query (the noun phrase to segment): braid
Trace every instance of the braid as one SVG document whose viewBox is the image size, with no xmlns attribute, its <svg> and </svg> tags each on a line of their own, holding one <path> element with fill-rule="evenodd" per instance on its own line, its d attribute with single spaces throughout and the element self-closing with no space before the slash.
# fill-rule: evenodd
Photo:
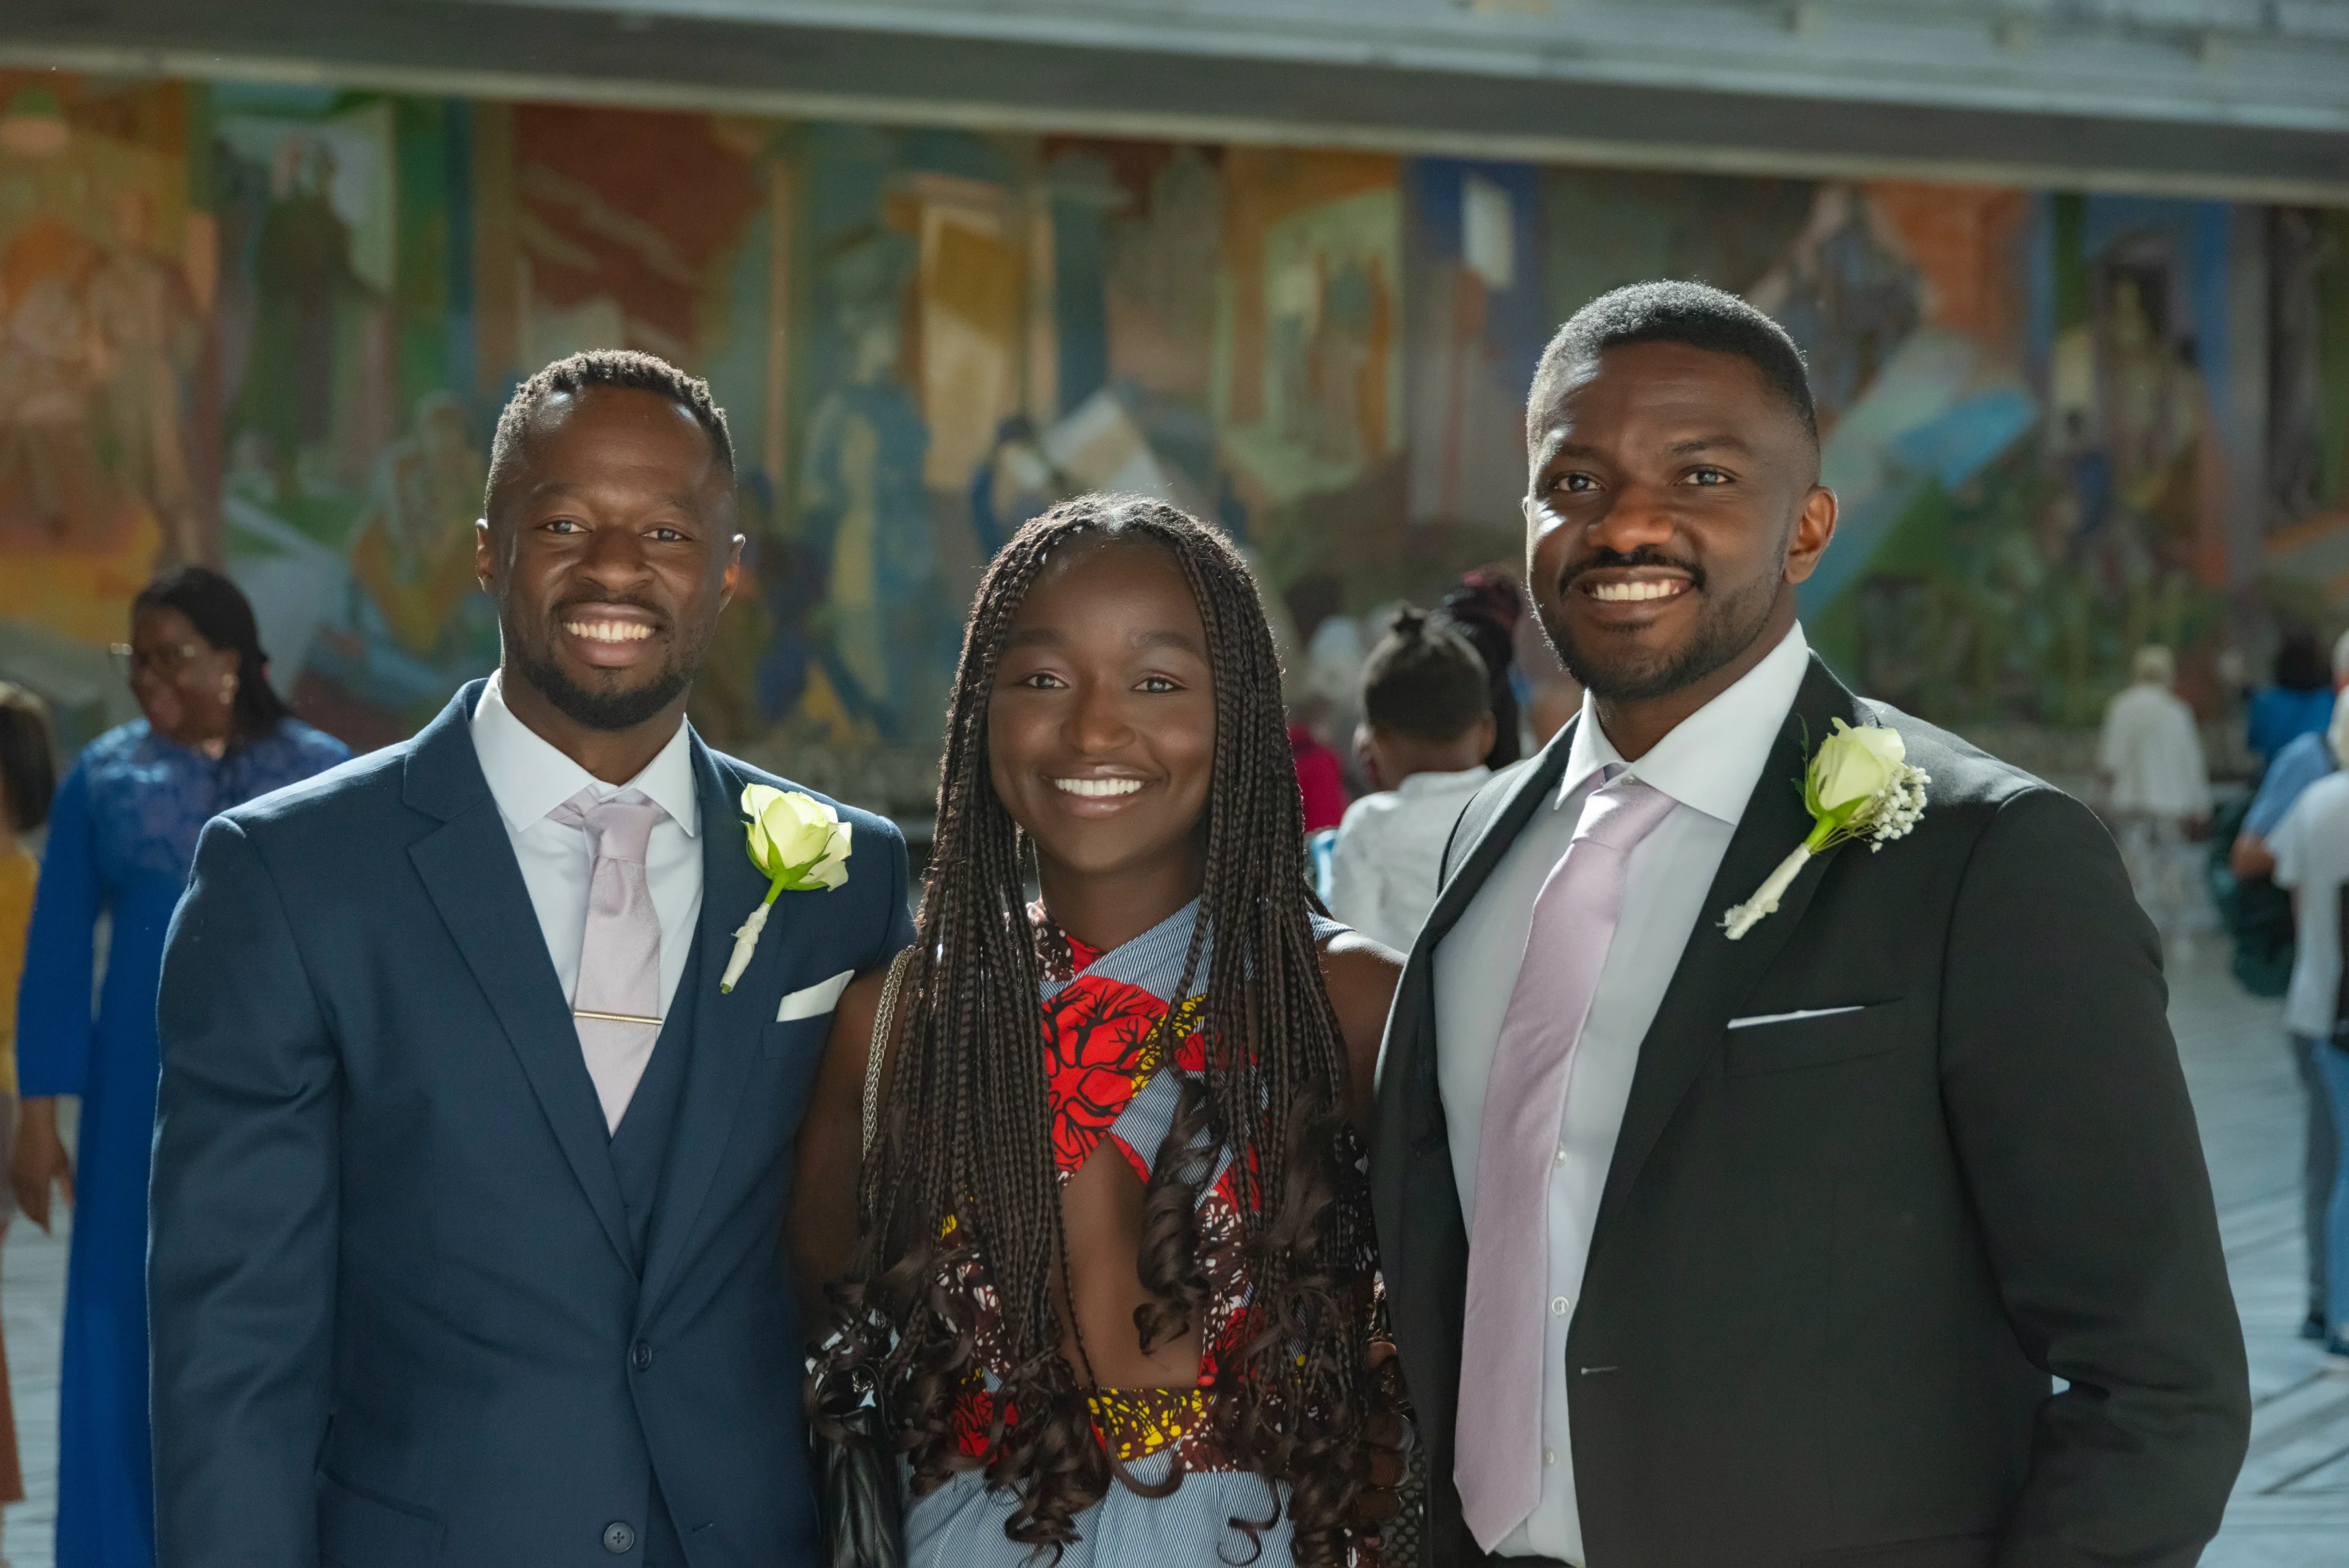
<svg viewBox="0 0 2349 1568">
<path fill-rule="evenodd" d="M 1142 498 L 1087 496 L 1060 505 L 1024 526 L 990 564 L 974 601 L 949 710 L 934 848 L 901 1004 L 904 1029 L 881 1133 L 860 1183 L 863 1239 L 856 1268 L 833 1293 L 840 1337 L 828 1364 L 877 1369 L 920 1493 L 981 1462 L 990 1482 L 1020 1490 L 1007 1536 L 1056 1550 L 1077 1538 L 1073 1521 L 1115 1479 L 1061 1343 L 1054 1286 L 1065 1257 L 1034 942 L 1023 899 L 1030 846 L 992 789 L 988 763 L 988 710 L 1000 651 L 1026 595 L 1051 553 L 1082 537 L 1149 539 L 1174 555 L 1198 605 L 1215 678 L 1216 736 L 1201 908 L 1176 996 L 1195 994 L 1204 956 L 1207 1071 L 1185 1089 L 1146 1190 L 1138 1264 L 1154 1302 L 1135 1313 L 1143 1345 L 1179 1336 L 1206 1310 L 1210 1288 L 1194 1216 L 1214 1161 L 1197 1143 L 1235 1152 L 1239 1260 L 1250 1286 L 1249 1339 L 1220 1373 L 1214 1416 L 1225 1448 L 1267 1479 L 1287 1483 L 1298 1563 L 1343 1563 L 1371 1392 L 1360 1282 L 1371 1252 L 1366 1189 L 1345 1120 L 1350 1067 L 1312 937 L 1300 801 L 1288 755 L 1277 659 L 1251 576 L 1221 534 L 1168 505 Z M 961 1452 L 951 1406 L 977 1366 L 976 1324 L 949 1283 L 981 1260 L 998 1294 L 1007 1361 L 984 1462 Z M 1233 1520 L 1252 1536 L 1278 1521 Z"/>
</svg>

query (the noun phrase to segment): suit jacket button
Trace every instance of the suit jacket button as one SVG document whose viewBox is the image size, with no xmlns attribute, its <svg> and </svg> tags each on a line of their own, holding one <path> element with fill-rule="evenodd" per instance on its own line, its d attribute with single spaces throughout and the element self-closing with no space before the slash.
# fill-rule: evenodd
<svg viewBox="0 0 2349 1568">
<path fill-rule="evenodd" d="M 633 1550 L 636 1541 L 636 1532 L 630 1524 L 622 1521 L 614 1521 L 607 1525 L 602 1535 L 603 1545 L 607 1552 L 616 1555 L 625 1554 Z"/>
<path fill-rule="evenodd" d="M 633 1345 L 629 1362 L 635 1370 L 641 1373 L 649 1369 L 655 1359 L 654 1350 L 648 1341 L 639 1340 Z"/>
</svg>

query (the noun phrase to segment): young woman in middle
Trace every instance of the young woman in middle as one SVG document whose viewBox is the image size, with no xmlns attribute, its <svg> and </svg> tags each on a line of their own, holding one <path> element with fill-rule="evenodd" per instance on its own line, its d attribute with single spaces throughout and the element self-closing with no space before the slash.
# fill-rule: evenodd
<svg viewBox="0 0 2349 1568">
<path fill-rule="evenodd" d="M 1319 916 L 1309 895 L 1274 648 L 1247 567 L 1220 533 L 1154 500 L 1091 496 L 1066 503 L 1024 526 L 988 568 L 972 609 L 948 721 L 936 840 L 914 948 L 897 976 L 865 975 L 840 1002 L 802 1147 L 791 1231 L 822 1376 L 871 1372 L 909 1469 L 908 1562 L 955 1568 L 1331 1564 L 1364 1560 L 1397 1456 L 1370 1345 L 1376 1261 L 1360 1152 L 1379 1039 L 1400 969 L 1394 954 Z"/>
</svg>

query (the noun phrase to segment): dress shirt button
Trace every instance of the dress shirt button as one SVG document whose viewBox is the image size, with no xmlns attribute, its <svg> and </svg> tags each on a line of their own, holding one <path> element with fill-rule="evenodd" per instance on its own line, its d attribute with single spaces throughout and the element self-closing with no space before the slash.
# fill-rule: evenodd
<svg viewBox="0 0 2349 1568">
<path fill-rule="evenodd" d="M 1543 1462 L 1546 1467 L 1554 1467 L 1556 1463 L 1556 1454 L 1554 1449 L 1545 1449 L 1543 1452 Z"/>
<path fill-rule="evenodd" d="M 630 1355 L 630 1364 L 636 1372 L 647 1371 L 655 1361 L 655 1352 L 648 1341 L 639 1340 L 633 1345 Z"/>
<path fill-rule="evenodd" d="M 1565 1315 L 1568 1313 L 1571 1303 L 1569 1298 L 1564 1295 L 1553 1297 L 1550 1303 L 1550 1310 L 1554 1315 Z"/>
<path fill-rule="evenodd" d="M 1562 1147 L 1556 1151 L 1554 1158 L 1554 1166 L 1560 1168 L 1564 1167 L 1568 1160 L 1568 1151 Z"/>
<path fill-rule="evenodd" d="M 633 1527 L 624 1521 L 614 1521 L 607 1525 L 602 1534 L 602 1542 L 606 1552 L 616 1555 L 626 1554 L 632 1551 L 636 1543 L 636 1534 Z"/>
</svg>

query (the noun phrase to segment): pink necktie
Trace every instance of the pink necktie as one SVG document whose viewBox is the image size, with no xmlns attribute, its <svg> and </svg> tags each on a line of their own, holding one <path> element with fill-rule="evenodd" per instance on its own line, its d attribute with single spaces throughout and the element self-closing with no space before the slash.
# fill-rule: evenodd
<svg viewBox="0 0 2349 1568">
<path fill-rule="evenodd" d="M 574 1025 L 610 1132 L 616 1131 L 660 1033 L 660 927 L 648 886 L 646 860 L 649 837 L 665 810 L 635 789 L 599 802 L 591 789 L 585 789 L 548 815 L 553 821 L 585 829 L 593 854 L 587 914 L 574 1002 Z"/>
<path fill-rule="evenodd" d="M 1630 852 L 1672 810 L 1672 798 L 1633 778 L 1620 775 L 1588 795 L 1570 847 L 1547 878 L 1533 907 L 1526 945 L 1496 1044 L 1480 1127 L 1456 1428 L 1455 1480 L 1471 1532 L 1489 1552 L 1533 1512 L 1541 1493 L 1549 1220 L 1550 1181 L 1561 1138 L 1572 1059 L 1621 910 Z"/>
</svg>

